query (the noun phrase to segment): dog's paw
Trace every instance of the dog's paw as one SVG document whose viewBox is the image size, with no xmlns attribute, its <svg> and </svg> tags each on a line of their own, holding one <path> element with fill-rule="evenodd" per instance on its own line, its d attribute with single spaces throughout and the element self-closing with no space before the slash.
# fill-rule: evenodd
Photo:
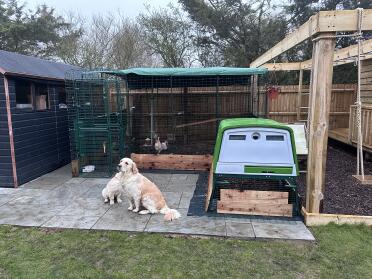
<svg viewBox="0 0 372 279">
<path fill-rule="evenodd" d="M 105 203 L 109 202 L 109 200 L 107 199 L 105 199 L 104 202 Z"/>
<path fill-rule="evenodd" d="M 122 203 L 122 200 L 121 199 L 117 199 L 118 204 L 119 203 Z"/>
<path fill-rule="evenodd" d="M 114 204 L 114 200 L 110 200 L 110 205 L 113 205 Z"/>
<path fill-rule="evenodd" d="M 132 210 L 134 211 L 133 212 L 137 213 L 138 211 L 139 213 L 139 209 L 137 208 Z"/>
<path fill-rule="evenodd" d="M 148 214 L 151 212 L 148 210 L 142 210 L 138 212 L 140 213 L 139 214 L 143 215 Z"/>
<path fill-rule="evenodd" d="M 131 206 L 127 208 L 129 209 L 127 210 L 132 211 L 133 209 L 133 207 Z"/>
</svg>

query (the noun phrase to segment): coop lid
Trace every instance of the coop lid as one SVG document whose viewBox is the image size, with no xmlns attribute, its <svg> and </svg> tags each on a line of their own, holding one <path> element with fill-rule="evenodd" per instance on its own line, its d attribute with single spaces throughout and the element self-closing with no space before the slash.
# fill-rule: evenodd
<svg viewBox="0 0 372 279">
<path fill-rule="evenodd" d="M 223 135 L 226 130 L 238 128 L 260 127 L 267 128 L 273 128 L 287 130 L 290 134 L 292 146 L 295 148 L 292 151 L 295 164 L 297 165 L 296 146 L 293 131 L 289 126 L 280 123 L 276 121 L 270 119 L 256 118 L 233 118 L 231 119 L 226 119 L 221 121 L 219 125 L 216 142 L 214 152 L 213 160 L 214 172 L 216 169 L 217 163 L 219 159 L 220 151 L 222 143 Z"/>
<path fill-rule="evenodd" d="M 204 68 L 133 68 L 122 70 L 100 71 L 109 74 L 123 75 L 127 75 L 132 74 L 144 76 L 239 76 L 256 75 L 265 74 L 268 70 L 265 68 L 245 68 L 223 67 L 208 67 Z"/>
</svg>

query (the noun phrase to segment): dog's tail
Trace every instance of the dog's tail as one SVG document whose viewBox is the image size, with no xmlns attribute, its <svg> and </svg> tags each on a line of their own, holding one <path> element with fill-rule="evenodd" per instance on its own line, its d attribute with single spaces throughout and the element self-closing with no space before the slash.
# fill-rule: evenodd
<svg viewBox="0 0 372 279">
<path fill-rule="evenodd" d="M 170 209 L 168 206 L 164 206 L 160 211 L 160 213 L 165 215 L 164 218 L 167 221 L 171 221 L 177 219 L 181 217 L 181 215 L 178 211 L 174 209 Z"/>
</svg>

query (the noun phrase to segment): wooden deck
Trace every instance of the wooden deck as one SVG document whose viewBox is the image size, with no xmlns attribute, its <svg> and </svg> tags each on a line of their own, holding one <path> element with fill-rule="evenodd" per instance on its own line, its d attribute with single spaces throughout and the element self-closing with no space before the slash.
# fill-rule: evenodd
<svg viewBox="0 0 372 279">
<path fill-rule="evenodd" d="M 329 131 L 329 135 L 328 133 L 329 138 L 342 142 L 347 144 L 351 144 L 349 137 L 349 128 L 338 128 L 330 130 Z"/>
<path fill-rule="evenodd" d="M 350 138 L 349 132 L 349 128 L 338 128 L 330 130 L 329 131 L 328 136 L 330 138 L 355 147 L 358 145 L 356 143 L 351 141 Z M 368 152 L 371 153 L 372 153 L 372 148 L 368 147 L 370 146 L 363 145 L 363 149 Z"/>
</svg>

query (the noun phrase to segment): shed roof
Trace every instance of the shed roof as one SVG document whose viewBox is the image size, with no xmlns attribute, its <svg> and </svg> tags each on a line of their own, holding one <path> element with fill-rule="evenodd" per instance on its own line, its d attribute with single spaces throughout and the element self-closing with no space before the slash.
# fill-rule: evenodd
<svg viewBox="0 0 372 279">
<path fill-rule="evenodd" d="M 79 67 L 67 64 L 49 61 L 47 60 L 31 56 L 24 55 L 8 51 L 0 50 L 0 73 L 5 74 L 38 78 L 48 79 L 65 80 L 65 73 L 70 70 L 79 70 Z"/>
<path fill-rule="evenodd" d="M 133 68 L 122 70 L 101 71 L 110 74 L 124 75 L 128 75 L 133 74 L 143 76 L 243 76 L 259 74 L 263 74 L 267 72 L 267 68 L 245 68 L 223 67 L 208 67 L 204 68 Z"/>
</svg>

